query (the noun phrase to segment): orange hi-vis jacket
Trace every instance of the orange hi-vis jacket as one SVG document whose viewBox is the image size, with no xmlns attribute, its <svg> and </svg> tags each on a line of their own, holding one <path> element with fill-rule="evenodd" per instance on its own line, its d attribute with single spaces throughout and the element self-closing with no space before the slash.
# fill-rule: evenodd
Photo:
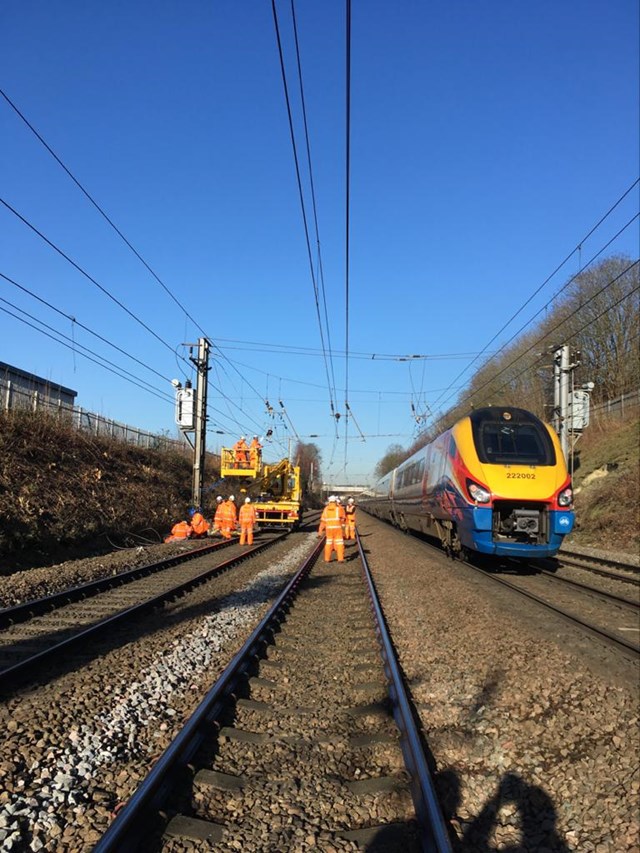
<svg viewBox="0 0 640 853">
<path fill-rule="evenodd" d="M 195 535 L 200 536 L 205 536 L 209 529 L 209 524 L 204 517 L 200 512 L 196 512 L 193 516 L 191 520 L 191 526 Z"/>
<path fill-rule="evenodd" d="M 247 452 L 249 448 L 245 441 L 243 439 L 239 439 L 234 445 L 233 448 L 235 455 L 235 459 L 237 463 L 246 463 L 247 459 Z"/>
<path fill-rule="evenodd" d="M 171 534 L 164 539 L 164 543 L 188 539 L 192 533 L 192 528 L 188 521 L 180 521 L 172 527 Z"/>
<path fill-rule="evenodd" d="M 253 527 L 256 522 L 256 511 L 254 506 L 250 504 L 245 504 L 241 506 L 239 513 L 239 521 L 240 527 Z"/>
<path fill-rule="evenodd" d="M 220 530 L 225 538 L 231 538 L 231 533 L 236 529 L 236 509 L 234 501 L 227 500 L 221 504 L 220 511 Z"/>
<path fill-rule="evenodd" d="M 327 539 L 342 539 L 343 535 L 342 520 L 342 514 L 341 509 L 336 503 L 330 503 L 324 509 L 320 520 L 319 533 L 326 532 Z"/>
<path fill-rule="evenodd" d="M 350 539 L 355 538 L 356 520 L 356 506 L 353 504 L 348 504 L 345 508 L 345 538 Z"/>
<path fill-rule="evenodd" d="M 344 562 L 344 540 L 341 508 L 332 501 L 324 509 L 321 518 L 318 534 L 326 533 L 326 540 L 324 550 L 324 558 L 325 562 L 330 562 L 332 551 L 335 549 L 337 556 L 338 562 Z"/>
</svg>

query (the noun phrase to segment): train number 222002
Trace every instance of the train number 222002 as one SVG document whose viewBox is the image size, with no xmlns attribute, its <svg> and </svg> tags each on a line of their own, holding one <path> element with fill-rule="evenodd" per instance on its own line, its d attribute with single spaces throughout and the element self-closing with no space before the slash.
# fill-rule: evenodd
<svg viewBox="0 0 640 853">
<path fill-rule="evenodd" d="M 536 473 L 527 473 L 507 472 L 507 479 L 536 479 Z"/>
</svg>

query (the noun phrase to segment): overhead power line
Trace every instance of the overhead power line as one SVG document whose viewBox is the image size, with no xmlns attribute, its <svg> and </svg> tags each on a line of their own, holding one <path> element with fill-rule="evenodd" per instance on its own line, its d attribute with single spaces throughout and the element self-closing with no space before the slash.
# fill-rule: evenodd
<svg viewBox="0 0 640 853">
<path fill-rule="evenodd" d="M 170 345 L 133 312 L 129 309 L 106 288 L 102 285 L 40 231 L 23 216 L 4 199 L 0 197 L 0 202 L 13 214 L 77 270 L 126 313 L 155 338 L 174 354 L 174 349 Z"/>
<path fill-rule="evenodd" d="M 197 321 L 192 316 L 148 263 L 89 192 L 76 177 L 17 106 L 1 88 L 0 94 L 56 161 L 78 188 L 149 272 L 171 298 L 184 314 L 204 336 L 211 340 L 211 338 Z M 66 256 L 15 211 L 12 211 L 26 224 L 75 266 L 79 269 L 76 264 Z M 228 360 L 226 355 L 211 341 L 213 347 L 218 350 L 223 358 Z M 231 367 L 239 373 L 230 360 Z M 84 274 L 90 278 L 84 271 L 80 270 Z M 96 286 L 101 287 L 91 279 Z M 123 308 L 129 313 L 127 308 Z M 161 342 L 168 346 L 166 342 Z M 183 361 L 187 362 L 182 356 Z M 109 294 L 111 298 L 116 299 Z"/>
<path fill-rule="evenodd" d="M 166 402 L 174 403 L 173 398 L 163 393 L 160 389 L 156 389 L 124 369 L 94 352 L 88 348 L 73 341 L 69 344 L 42 329 L 11 311 L 0 306 L 0 310 L 11 316 L 45 336 L 119 377 Z M 4 299 L 0 298 L 3 303 L 11 305 L 19 311 L 66 340 L 73 340 L 57 330 L 56 330 Z M 78 351 L 78 347 L 87 351 L 85 352 Z M 87 356 L 87 352 L 93 354 Z"/>
<path fill-rule="evenodd" d="M 291 10 L 296 53 L 300 95 L 307 155 L 307 160 L 316 239 L 318 262 L 318 270 L 325 322 L 329 365 L 331 374 L 333 397 L 336 398 L 336 387 L 332 348 L 324 278 L 318 217 L 312 163 L 310 141 L 304 92 L 302 69 L 299 44 L 294 0 L 291 0 Z"/>
<path fill-rule="evenodd" d="M 576 273 L 555 293 L 553 298 L 555 298 L 561 293 L 585 271 L 606 249 L 610 244 L 616 240 L 619 235 L 635 221 L 640 218 L 640 214 L 637 214 L 615 235 Z M 507 340 L 495 354 L 496 355 L 505 350 L 518 336 L 525 328 L 529 325 L 545 310 L 546 306 L 543 306 Z M 445 402 L 455 395 L 455 390 L 451 390 L 451 393 L 445 398 Z M 440 395 L 439 399 L 444 395 Z"/>
<path fill-rule="evenodd" d="M 639 177 L 625 191 L 580 241 L 536 289 L 491 339 L 483 349 L 452 381 L 452 387 L 488 349 L 499 336 L 572 257 L 575 253 L 580 251 L 582 246 L 595 232 L 640 182 Z M 636 216 L 608 242 L 607 246 L 623 232 L 634 220 Z M 585 266 L 589 265 L 605 249 L 601 249 Z M 442 394 L 433 404 L 434 409 L 443 396 Z M 506 344 L 497 351 L 496 355 L 505 348 Z"/>
<path fill-rule="evenodd" d="M 476 396 L 485 388 L 490 385 L 507 370 L 512 367 L 522 358 L 542 343 L 546 339 L 564 325 L 570 318 L 574 316 L 640 263 L 637 259 L 620 273 L 582 303 L 573 311 L 517 356 L 481 386 L 463 398 L 462 402 Z M 573 333 L 572 337 L 578 334 L 606 313 L 640 290 L 640 286 L 637 286 L 624 295 L 612 305 L 608 306 L 595 317 L 590 318 L 587 322 Z M 524 369 L 508 381 L 512 381 L 531 368 L 528 364 Z M 500 391 L 507 383 L 505 382 L 495 390 Z"/>
<path fill-rule="evenodd" d="M 37 130 L 4 91 L 0 88 L 0 94 L 51 155 L 88 200 L 133 253 L 186 316 L 199 328 L 198 324 L 190 315 L 183 305 L 132 244 L 100 205 L 70 170 Z"/>
<path fill-rule="evenodd" d="M 278 51 L 291 140 L 298 189 L 312 283 L 322 349 L 324 354 L 325 369 L 332 413 L 335 413 L 334 397 L 331 383 L 319 302 L 319 296 L 312 255 L 307 216 L 294 128 L 281 39 L 275 0 L 272 0 L 272 10 Z"/>
<path fill-rule="evenodd" d="M 347 438 L 349 422 L 349 331 L 350 271 L 350 140 L 351 110 L 351 0 L 347 0 L 346 7 L 346 53 L 345 62 L 346 66 L 345 133 L 345 269 L 345 454 L 344 459 L 345 471 L 347 466 Z"/>
<path fill-rule="evenodd" d="M 25 287 L 1 272 L 0 277 L 29 295 L 55 312 L 69 320 L 75 325 L 83 329 L 92 335 L 110 346 L 167 382 L 172 380 L 160 373 L 152 367 L 131 354 L 101 335 L 79 321 L 73 316 L 66 313 Z"/>
</svg>

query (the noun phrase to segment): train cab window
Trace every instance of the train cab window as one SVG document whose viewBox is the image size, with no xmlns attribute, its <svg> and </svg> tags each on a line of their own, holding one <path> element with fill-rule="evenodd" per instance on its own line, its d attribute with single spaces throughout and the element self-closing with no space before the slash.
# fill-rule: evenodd
<svg viewBox="0 0 640 853">
<path fill-rule="evenodd" d="M 555 451 L 549 436 L 543 424 L 531 414 L 522 410 L 510 410 L 508 420 L 501 413 L 501 409 L 482 409 L 473 413 L 471 417 L 474 441 L 479 459 L 483 463 L 548 466 L 555 464 Z"/>
</svg>

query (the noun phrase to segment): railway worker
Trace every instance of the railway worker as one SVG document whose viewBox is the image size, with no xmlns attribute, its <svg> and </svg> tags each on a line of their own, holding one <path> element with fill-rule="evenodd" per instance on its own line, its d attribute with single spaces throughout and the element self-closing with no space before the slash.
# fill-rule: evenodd
<svg viewBox="0 0 640 853">
<path fill-rule="evenodd" d="M 253 531 L 256 521 L 256 512 L 249 497 L 246 497 L 244 503 L 241 507 L 239 513 L 240 535 L 240 546 L 245 544 L 253 545 Z"/>
<path fill-rule="evenodd" d="M 353 498 L 350 497 L 347 502 L 345 509 L 346 518 L 345 523 L 345 540 L 355 539 L 356 533 L 356 506 Z"/>
<path fill-rule="evenodd" d="M 235 531 L 237 526 L 237 514 L 234 495 L 230 495 L 228 499 L 222 504 L 221 527 L 221 533 L 225 539 L 231 539 L 232 535 Z"/>
<path fill-rule="evenodd" d="M 250 467 L 255 469 L 259 466 L 261 451 L 263 447 L 259 440 L 258 436 L 254 435 L 250 445 L 249 446 L 249 453 Z"/>
<path fill-rule="evenodd" d="M 223 496 L 216 496 L 216 507 L 213 519 L 212 527 L 209 533 L 209 535 L 221 532 L 222 525 L 223 511 L 222 509 L 224 502 Z"/>
<path fill-rule="evenodd" d="M 335 548 L 338 562 L 344 562 L 344 550 L 343 523 L 336 496 L 331 495 L 328 499 L 328 504 L 324 509 L 322 514 L 318 531 L 318 537 L 326 532 L 326 541 L 324 549 L 324 561 L 330 563 L 332 552 Z"/>
<path fill-rule="evenodd" d="M 209 524 L 204 517 L 199 507 L 195 508 L 190 508 L 189 512 L 191 527 L 193 531 L 192 538 L 203 538 L 207 535 L 209 528 Z"/>
<path fill-rule="evenodd" d="M 249 448 L 246 442 L 245 436 L 241 436 L 239 440 L 234 444 L 233 449 L 235 456 L 235 467 L 240 468 L 245 468 L 247 463 L 247 456 Z"/>
<path fill-rule="evenodd" d="M 192 535 L 193 531 L 189 521 L 184 520 L 175 524 L 172 528 L 169 536 L 165 537 L 164 542 L 167 543 L 175 541 L 183 541 L 189 539 Z"/>
</svg>

